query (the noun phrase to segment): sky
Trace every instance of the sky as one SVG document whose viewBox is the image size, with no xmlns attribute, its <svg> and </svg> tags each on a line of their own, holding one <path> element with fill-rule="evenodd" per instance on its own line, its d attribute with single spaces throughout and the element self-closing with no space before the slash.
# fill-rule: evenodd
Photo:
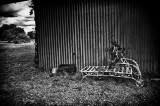
<svg viewBox="0 0 160 106">
<path fill-rule="evenodd" d="M 27 0 L 27 1 L 13 3 L 2 5 L 0 5 L 0 27 L 4 24 L 15 24 L 19 27 L 25 28 L 24 29 L 26 33 L 35 29 L 34 13 L 34 11 L 32 15 L 30 15 L 30 10 L 32 9 L 28 6 L 31 4 L 31 0 Z"/>
</svg>

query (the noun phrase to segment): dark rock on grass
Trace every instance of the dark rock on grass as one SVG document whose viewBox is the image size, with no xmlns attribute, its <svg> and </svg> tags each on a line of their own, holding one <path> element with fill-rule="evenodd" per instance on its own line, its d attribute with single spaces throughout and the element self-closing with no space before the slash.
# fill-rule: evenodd
<svg viewBox="0 0 160 106">
<path fill-rule="evenodd" d="M 63 75 L 67 73 L 69 75 L 75 75 L 75 74 L 77 71 L 76 65 L 74 64 L 62 64 L 58 66 L 57 73 L 58 75 L 63 74 Z"/>
</svg>

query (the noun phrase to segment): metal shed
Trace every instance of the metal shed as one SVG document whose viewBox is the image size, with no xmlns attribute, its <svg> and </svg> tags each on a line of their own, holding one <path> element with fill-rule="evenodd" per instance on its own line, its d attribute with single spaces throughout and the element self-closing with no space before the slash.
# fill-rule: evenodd
<svg viewBox="0 0 160 106">
<path fill-rule="evenodd" d="M 147 9 L 148 3 L 144 4 L 132 0 L 128 1 L 102 0 L 69 0 L 63 1 L 59 0 L 50 2 L 51 1 L 44 1 L 34 0 L 35 8 L 35 13 L 37 44 L 38 50 L 37 48 L 39 67 L 48 68 L 57 67 L 61 64 L 76 64 L 77 68 L 80 69 L 87 65 L 108 65 L 108 61 L 110 57 L 108 50 L 111 46 L 110 41 L 115 41 L 119 43 L 123 47 L 127 48 L 129 52 L 125 56 L 136 60 L 139 65 L 142 72 L 150 71 L 154 71 L 158 69 L 159 63 L 159 53 L 158 46 L 159 42 L 158 37 L 158 29 L 156 25 L 156 21 L 154 20 L 156 15 L 149 9 Z"/>
</svg>

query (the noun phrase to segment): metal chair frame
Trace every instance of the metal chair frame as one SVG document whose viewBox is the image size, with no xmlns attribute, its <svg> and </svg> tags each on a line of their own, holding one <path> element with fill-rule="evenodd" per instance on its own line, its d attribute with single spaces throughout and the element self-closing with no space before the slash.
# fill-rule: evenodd
<svg viewBox="0 0 160 106">
<path fill-rule="evenodd" d="M 142 81 L 143 83 L 142 76 L 142 75 L 140 71 L 139 66 L 136 61 L 132 59 L 126 58 L 123 56 L 123 53 L 120 53 L 119 55 L 115 55 L 118 56 L 112 60 L 112 61 L 117 58 L 119 58 L 119 56 L 120 55 L 121 55 L 120 61 L 116 63 L 115 62 L 115 67 L 111 68 L 108 67 L 110 66 L 87 66 L 80 70 L 80 73 L 81 71 L 83 77 L 82 80 L 86 77 L 89 76 L 98 76 L 96 77 L 103 76 L 110 76 L 114 77 L 129 78 L 135 80 L 136 83 L 134 83 L 138 86 L 142 86 Z M 114 50 L 113 48 L 113 52 L 115 52 Z M 128 62 L 130 61 L 133 63 Z M 115 49 L 115 44 L 114 47 Z"/>
</svg>

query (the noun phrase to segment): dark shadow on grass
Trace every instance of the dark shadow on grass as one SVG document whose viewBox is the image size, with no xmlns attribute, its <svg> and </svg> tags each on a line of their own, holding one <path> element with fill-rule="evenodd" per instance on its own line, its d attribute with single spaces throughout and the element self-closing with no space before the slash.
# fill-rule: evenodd
<svg viewBox="0 0 160 106">
<path fill-rule="evenodd" d="M 7 56 L 5 52 L 6 52 L 8 48 L 4 47 L 6 44 L 0 43 L 0 106 L 23 106 L 25 105 L 21 102 L 16 103 L 15 98 L 16 94 L 21 92 L 19 91 L 21 90 L 15 91 L 11 90 L 11 91 L 3 89 L 4 84 L 7 84 L 10 83 L 6 81 L 7 78 L 9 73 L 8 70 L 9 66 L 8 68 L 7 57 Z M 35 106 L 35 104 L 32 104 L 32 106 Z M 36 105 L 38 106 L 40 104 Z"/>
<path fill-rule="evenodd" d="M 116 77 L 106 76 L 94 77 L 96 76 L 87 76 L 87 77 L 83 79 L 83 81 L 87 81 L 91 83 L 91 85 L 93 81 L 100 81 L 98 82 L 102 81 L 108 83 L 109 82 L 115 85 L 124 85 L 133 87 L 137 85 L 135 85 L 135 80 L 127 78 Z"/>
<path fill-rule="evenodd" d="M 1 54 L 4 53 L 7 49 L 3 47 L 5 45 L 0 45 L 0 88 L 1 86 L 5 81 L 4 82 L 5 78 L 6 75 L 8 74 L 4 72 L 6 71 L 4 70 L 8 67 L 5 67 L 6 61 L 5 56 Z"/>
<path fill-rule="evenodd" d="M 14 98 L 13 97 L 12 92 L 4 91 L 2 88 L 3 84 L 7 83 L 6 82 L 5 80 L 7 75 L 7 70 L 6 72 L 7 67 L 5 66 L 6 62 L 6 59 L 4 55 L 2 55 L 7 49 L 3 47 L 5 46 L 1 44 L 0 47 L 0 105 L 3 106 L 14 106 L 15 104 L 13 101 Z"/>
</svg>

